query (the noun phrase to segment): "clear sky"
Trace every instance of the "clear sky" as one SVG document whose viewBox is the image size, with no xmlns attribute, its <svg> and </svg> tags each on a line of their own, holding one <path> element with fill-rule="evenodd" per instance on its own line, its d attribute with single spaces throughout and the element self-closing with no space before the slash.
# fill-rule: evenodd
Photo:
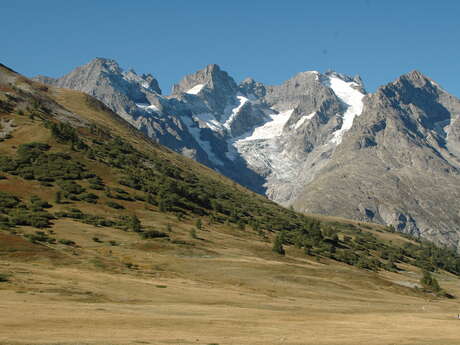
<svg viewBox="0 0 460 345">
<path fill-rule="evenodd" d="M 460 1 L 454 0 L 336 0 L 303 1 L 287 0 L 272 1 L 208 0 L 169 1 L 144 0 L 82 0 L 76 1 L 32 0 L 12 1 L 0 0 L 0 10 L 2 21 L 2 34 L 0 50 L 0 62 L 27 76 L 42 74 L 55 77 L 62 75 L 96 57 L 115 58 L 123 68 L 133 67 L 138 73 L 151 72 L 158 80 L 165 94 L 169 94 L 172 85 L 185 75 L 202 68 L 209 63 L 217 63 L 238 81 L 248 76 L 268 84 L 278 84 L 299 72 L 307 70 L 325 71 L 329 69 L 352 75 L 360 74 L 368 90 L 372 92 L 378 87 L 413 69 L 417 69 L 435 80 L 455 96 L 460 96 Z"/>
</svg>

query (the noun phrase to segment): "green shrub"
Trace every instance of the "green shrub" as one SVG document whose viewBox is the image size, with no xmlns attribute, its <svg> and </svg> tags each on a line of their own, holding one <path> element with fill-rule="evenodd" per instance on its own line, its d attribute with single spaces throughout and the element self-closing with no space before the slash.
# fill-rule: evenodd
<svg viewBox="0 0 460 345">
<path fill-rule="evenodd" d="M 8 193 L 0 191 L 0 211 L 4 211 L 4 210 L 13 208 L 19 205 L 20 203 L 20 199 Z"/>
<path fill-rule="evenodd" d="M 30 234 L 24 235 L 33 243 L 42 242 L 54 244 L 56 241 L 55 239 L 48 236 L 45 232 L 41 231 L 36 231 L 35 234 Z"/>
<path fill-rule="evenodd" d="M 423 275 L 420 281 L 421 284 L 424 289 L 435 292 L 439 292 L 441 289 L 439 284 L 436 279 L 432 276 L 430 272 L 425 270 L 424 272 L 423 270 Z"/>
<path fill-rule="evenodd" d="M 30 201 L 32 205 L 32 210 L 37 211 L 41 211 L 46 208 L 51 208 L 52 206 L 52 205 L 45 201 L 39 198 L 38 196 L 34 195 L 30 197 Z"/>
<path fill-rule="evenodd" d="M 92 193 L 84 193 L 79 196 L 80 200 L 87 201 L 85 202 L 92 203 L 97 203 L 97 201 L 99 198 L 98 196 Z"/>
<path fill-rule="evenodd" d="M 154 230 L 151 230 L 143 232 L 142 231 L 141 236 L 145 239 L 159 238 L 163 238 L 170 237 L 165 233 L 160 231 Z"/>
<path fill-rule="evenodd" d="M 117 209 L 124 209 L 124 206 L 121 205 L 117 203 L 112 201 L 108 201 L 107 203 L 106 201 L 106 205 L 112 208 Z"/>
<path fill-rule="evenodd" d="M 67 197 L 70 195 L 77 195 L 82 193 L 86 190 L 81 186 L 73 181 L 62 180 L 58 182 L 58 186 L 64 191 L 64 195 Z"/>
<path fill-rule="evenodd" d="M 74 241 L 65 239 L 60 239 L 59 242 L 60 243 L 64 245 L 70 246 L 74 246 L 77 244 Z"/>
<path fill-rule="evenodd" d="M 129 225 L 132 231 L 137 232 L 141 232 L 141 223 L 139 219 L 136 215 L 132 215 L 129 220 Z"/>
</svg>

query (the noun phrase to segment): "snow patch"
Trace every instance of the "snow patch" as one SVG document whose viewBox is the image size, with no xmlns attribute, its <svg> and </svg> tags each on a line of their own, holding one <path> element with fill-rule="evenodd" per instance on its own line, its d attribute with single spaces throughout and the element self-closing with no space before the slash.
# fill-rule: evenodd
<svg viewBox="0 0 460 345">
<path fill-rule="evenodd" d="M 230 128 L 231 124 L 240 111 L 243 106 L 250 100 L 242 95 L 237 96 L 239 102 L 238 106 L 232 109 L 229 117 L 226 122 L 222 125 L 229 130 L 230 130 Z"/>
<path fill-rule="evenodd" d="M 347 82 L 335 76 L 329 76 L 326 80 L 326 86 L 330 87 L 341 101 L 348 107 L 343 115 L 343 122 L 341 128 L 334 133 L 331 142 L 337 145 L 341 143 L 344 133 L 348 131 L 352 126 L 355 117 L 361 115 L 363 108 L 363 104 L 362 99 L 365 95 L 353 87 L 360 86 L 355 82 Z"/>
<path fill-rule="evenodd" d="M 217 120 L 213 114 L 209 113 L 201 113 L 197 114 L 194 114 L 193 117 L 195 120 L 200 121 L 206 125 L 209 128 L 214 131 L 218 131 L 223 129 L 222 124 Z"/>
<path fill-rule="evenodd" d="M 294 126 L 295 129 L 297 129 L 301 127 L 307 120 L 310 120 L 315 116 L 316 112 L 310 113 L 312 114 L 302 116 L 296 123 Z"/>
<path fill-rule="evenodd" d="M 295 109 L 291 109 L 280 113 L 270 115 L 270 120 L 263 125 L 254 129 L 251 135 L 241 137 L 236 141 L 240 141 L 238 142 L 265 139 L 269 139 L 277 137 L 281 135 L 285 124 L 286 124 Z"/>
<path fill-rule="evenodd" d="M 142 109 L 150 112 L 151 111 L 159 111 L 159 108 L 156 106 L 152 104 L 146 103 L 136 103 L 136 106 Z"/>
<path fill-rule="evenodd" d="M 157 92 L 151 88 L 148 81 L 144 79 L 144 76 L 137 75 L 135 71 L 133 70 L 129 70 L 125 72 L 122 72 L 122 78 L 129 83 L 135 82 L 136 83 L 143 88 L 150 91 Z"/>
<path fill-rule="evenodd" d="M 214 153 L 210 142 L 205 140 L 201 139 L 201 129 L 198 124 L 188 117 L 182 115 L 181 119 L 187 127 L 190 133 L 203 150 L 205 151 L 210 161 L 216 164 L 221 165 L 225 165 Z"/>
<path fill-rule="evenodd" d="M 320 73 L 317 71 L 309 71 L 307 72 L 315 75 L 315 80 L 318 81 L 319 81 L 319 77 Z"/>
<path fill-rule="evenodd" d="M 195 95 L 196 95 L 203 89 L 205 85 L 203 84 L 198 84 L 196 85 L 184 93 Z"/>
</svg>

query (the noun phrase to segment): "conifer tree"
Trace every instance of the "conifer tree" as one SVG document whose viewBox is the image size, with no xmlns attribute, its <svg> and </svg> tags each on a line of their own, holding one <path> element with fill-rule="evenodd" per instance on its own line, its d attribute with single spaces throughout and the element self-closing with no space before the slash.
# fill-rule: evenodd
<svg viewBox="0 0 460 345">
<path fill-rule="evenodd" d="M 55 200 L 56 204 L 60 204 L 62 201 L 62 193 L 61 191 L 57 191 L 55 195 Z"/>
<path fill-rule="evenodd" d="M 132 231 L 137 232 L 141 232 L 141 223 L 139 219 L 136 215 L 132 215 L 130 221 L 130 226 L 132 230 Z"/>
<path fill-rule="evenodd" d="M 273 249 L 272 247 L 273 252 L 277 253 L 281 255 L 285 255 L 285 251 L 283 247 L 283 235 L 280 233 L 278 233 L 275 238 L 273 244 Z"/>
<path fill-rule="evenodd" d="M 421 284 L 425 289 L 430 290 L 434 292 L 439 292 L 441 289 L 438 282 L 437 281 L 431 274 L 429 271 L 425 270 L 423 272 L 423 276 L 420 281 Z"/>
</svg>

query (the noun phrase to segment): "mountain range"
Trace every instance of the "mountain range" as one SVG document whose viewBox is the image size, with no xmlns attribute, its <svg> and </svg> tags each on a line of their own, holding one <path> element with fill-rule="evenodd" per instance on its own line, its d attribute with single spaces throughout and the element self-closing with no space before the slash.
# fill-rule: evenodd
<svg viewBox="0 0 460 345">
<path fill-rule="evenodd" d="M 269 86 L 249 78 L 238 83 L 217 65 L 208 65 L 203 69 L 187 76 L 174 86 L 170 95 L 163 95 L 158 82 L 152 74 L 138 75 L 132 70 L 125 71 L 114 60 L 98 58 L 60 78 L 37 76 L 35 80 L 54 86 L 82 91 L 98 99 L 122 118 L 160 144 L 198 161 L 282 205 L 291 206 L 297 211 L 340 216 L 394 226 L 399 231 L 422 237 L 450 246 L 458 247 L 460 236 L 460 215 L 456 203 L 460 196 L 460 100 L 443 89 L 434 81 L 417 71 L 410 72 L 368 94 L 360 77 L 352 77 L 332 71 L 324 73 L 313 71 L 301 72 L 280 85 Z"/>
</svg>

